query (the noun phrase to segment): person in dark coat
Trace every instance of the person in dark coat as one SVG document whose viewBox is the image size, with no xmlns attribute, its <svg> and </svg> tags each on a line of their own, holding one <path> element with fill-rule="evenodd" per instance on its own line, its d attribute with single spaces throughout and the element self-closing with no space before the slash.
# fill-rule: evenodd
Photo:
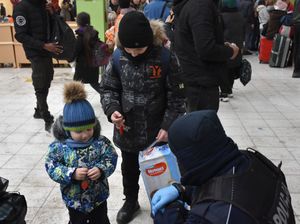
<svg viewBox="0 0 300 224">
<path fill-rule="evenodd" d="M 188 112 L 205 109 L 213 109 L 217 111 L 219 107 L 219 76 L 224 70 L 227 60 L 233 59 L 238 55 L 239 49 L 234 42 L 228 45 L 224 45 L 222 24 L 220 18 L 217 8 L 217 3 L 212 0 L 174 0 L 173 10 L 175 15 L 175 22 L 174 37 L 175 51 L 182 67 L 186 96 L 186 103 Z"/>
<path fill-rule="evenodd" d="M 33 117 L 37 119 L 44 119 L 45 123 L 45 130 L 50 131 L 54 118 L 50 113 L 48 109 L 47 98 L 54 71 L 51 53 L 55 54 L 59 54 L 63 52 L 62 47 L 54 43 L 47 43 L 47 20 L 48 22 L 47 16 L 49 16 L 47 10 L 53 13 L 53 9 L 47 6 L 45 0 L 23 0 L 15 6 L 13 11 L 14 25 L 16 33 L 15 36 L 16 40 L 22 43 L 27 59 L 31 62 L 32 72 L 32 81 L 35 91 L 36 99 L 37 99 L 35 111 Z"/>
<path fill-rule="evenodd" d="M 142 12 L 133 11 L 125 14 L 120 22 L 117 43 L 118 48 L 114 52 L 111 60 L 101 80 L 101 101 L 103 109 L 109 121 L 114 124 L 114 134 L 113 139 L 115 144 L 121 150 L 122 156 L 122 161 L 121 168 L 123 180 L 123 192 L 126 198 L 124 204 L 117 214 L 117 222 L 121 224 L 130 222 L 136 212 L 140 207 L 138 201 L 139 184 L 138 183 L 140 173 L 138 159 L 138 154 L 156 140 L 159 142 L 168 142 L 168 128 L 176 118 L 184 113 L 184 98 L 180 90 L 180 83 L 178 83 L 179 65 L 175 56 L 167 49 L 162 46 L 165 39 L 165 35 L 162 22 L 158 21 L 152 21 L 151 26 L 148 20 Z"/>
<path fill-rule="evenodd" d="M 293 14 L 294 31 L 295 33 L 294 35 L 293 54 L 294 68 L 292 76 L 294 78 L 300 78 L 300 0 L 296 0 L 295 3 L 295 8 Z"/>
<path fill-rule="evenodd" d="M 281 24 L 281 20 L 287 13 L 287 4 L 281 0 L 277 0 L 277 1 L 274 6 L 274 9 L 270 11 L 269 12 L 270 17 L 268 23 L 266 34 L 266 38 L 272 40 L 275 36 L 275 34 L 279 32 L 279 29 L 282 23 Z"/>
<path fill-rule="evenodd" d="M 76 21 L 79 27 L 76 31 L 77 37 L 75 49 L 74 59 L 76 59 L 75 72 L 73 79 L 77 81 L 80 81 L 84 83 L 88 83 L 100 94 L 99 79 L 99 67 L 92 64 L 92 51 L 95 45 L 98 40 L 98 31 L 94 30 L 92 26 L 90 26 L 90 14 L 83 12 L 78 14 Z"/>
<path fill-rule="evenodd" d="M 222 0 L 220 7 L 222 18 L 224 26 L 224 37 L 225 43 L 236 43 L 239 48 L 242 49 L 244 41 L 245 33 L 245 24 L 244 19 L 241 13 L 238 8 L 236 0 Z M 242 54 L 240 51 L 235 59 L 227 61 L 227 72 L 223 72 L 221 75 L 220 89 L 221 89 L 220 99 L 225 102 L 229 101 L 229 97 L 232 97 L 232 90 L 234 81 L 238 76 L 239 71 L 241 64 L 242 58 Z"/>
<path fill-rule="evenodd" d="M 6 9 L 3 4 L 4 3 L 0 3 L 0 18 L 2 18 L 6 17 Z"/>
<path fill-rule="evenodd" d="M 211 110 L 204 110 L 190 113 L 189 113 L 174 121 L 169 130 L 169 147 L 176 156 L 181 174 L 181 183 L 174 183 L 164 188 L 159 189 L 152 198 L 151 205 L 155 224 L 170 224 L 175 223 L 196 224 L 255 224 L 278 223 L 295 224 L 295 219 L 291 203 L 291 197 L 287 187 L 284 175 L 280 169 L 260 153 L 254 150 L 247 150 L 241 151 L 232 139 L 227 136 L 215 111 Z M 177 222 L 171 221 L 174 217 L 167 205 L 177 199 L 188 203 L 191 207 L 185 220 Z"/>
</svg>

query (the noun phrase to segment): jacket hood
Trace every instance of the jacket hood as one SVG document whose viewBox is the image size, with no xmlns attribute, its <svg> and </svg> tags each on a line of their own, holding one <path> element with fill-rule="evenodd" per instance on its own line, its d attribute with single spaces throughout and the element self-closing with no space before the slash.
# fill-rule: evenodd
<svg viewBox="0 0 300 224">
<path fill-rule="evenodd" d="M 226 135 L 222 125 L 215 111 L 211 110 L 204 110 L 186 114 L 175 121 L 169 129 L 169 146 L 177 158 L 182 177 L 181 182 L 185 185 L 194 185 L 199 186 L 209 179 L 213 177 L 228 171 L 227 170 L 223 170 L 234 162 L 238 157 L 242 155 L 238 149 L 236 144 Z"/>
<path fill-rule="evenodd" d="M 164 42 L 167 40 L 168 40 L 164 26 L 164 24 L 162 21 L 158 20 L 150 20 L 150 25 L 153 32 L 153 45 L 156 46 L 163 46 Z M 116 35 L 115 40 L 115 42 L 118 48 L 122 49 L 123 48 L 122 45 L 119 40 L 118 35 Z"/>
<path fill-rule="evenodd" d="M 64 141 L 69 138 L 69 137 L 63 127 L 63 116 L 59 116 L 56 120 L 53 126 L 53 130 L 52 131 L 55 138 L 56 139 L 59 141 Z M 100 137 L 101 129 L 100 123 L 98 119 L 96 119 L 96 125 L 94 127 L 94 133 L 93 137 L 95 138 L 99 138 Z"/>
</svg>

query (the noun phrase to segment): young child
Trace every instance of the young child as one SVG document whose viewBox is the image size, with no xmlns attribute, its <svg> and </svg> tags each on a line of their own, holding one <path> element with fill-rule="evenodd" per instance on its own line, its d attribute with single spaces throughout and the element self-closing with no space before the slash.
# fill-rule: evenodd
<svg viewBox="0 0 300 224">
<path fill-rule="evenodd" d="M 119 211 L 117 215 L 117 222 L 123 224 L 131 221 L 136 211 L 140 208 L 138 201 L 139 184 L 138 186 L 139 174 L 138 153 L 151 144 L 154 140 L 168 142 L 168 129 L 172 122 L 184 112 L 184 98 L 181 92 L 183 86 L 180 82 L 179 76 L 180 72 L 178 61 L 175 56 L 167 49 L 162 46 L 166 37 L 163 27 L 163 23 L 158 21 L 150 23 L 143 13 L 136 11 L 126 13 L 120 22 L 117 43 L 118 48 L 114 52 L 112 58 L 101 80 L 101 102 L 105 113 L 110 121 L 115 124 L 114 133 L 114 142 L 120 149 L 122 153 L 122 163 L 121 167 L 123 180 L 123 192 L 126 198 L 125 203 Z"/>
<path fill-rule="evenodd" d="M 46 157 L 46 162 L 45 166 L 50 178 L 59 183 L 63 199 L 69 211 L 70 223 L 75 224 L 89 223 L 90 224 L 110 224 L 107 214 L 107 199 L 109 195 L 109 191 L 107 178 L 113 173 L 116 167 L 117 159 L 116 151 L 110 141 L 105 137 L 100 134 L 100 125 L 98 120 L 96 119 L 94 111 L 91 105 L 86 99 L 86 93 L 83 85 L 79 82 L 72 82 L 65 85 L 64 90 L 65 105 L 63 111 L 63 116 L 60 116 L 56 121 L 53 128 L 53 133 L 56 139 L 49 147 L 49 151 Z"/>
<path fill-rule="evenodd" d="M 77 38 L 76 42 L 75 49 L 74 59 L 76 59 L 76 63 L 75 72 L 73 79 L 77 81 L 80 81 L 84 83 L 88 83 L 99 93 L 99 67 L 92 64 L 92 59 L 93 49 L 95 45 L 98 40 L 98 33 L 90 24 L 90 14 L 82 12 L 77 15 L 76 21 L 79 28 L 74 32 L 77 34 Z"/>
</svg>

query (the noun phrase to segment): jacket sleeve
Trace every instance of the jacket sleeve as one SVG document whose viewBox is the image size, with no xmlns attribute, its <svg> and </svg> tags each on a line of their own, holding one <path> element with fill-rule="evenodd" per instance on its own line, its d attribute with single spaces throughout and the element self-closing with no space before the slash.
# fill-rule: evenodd
<svg viewBox="0 0 300 224">
<path fill-rule="evenodd" d="M 121 89 L 122 91 L 121 81 L 119 75 L 118 67 L 119 66 L 114 63 L 114 56 L 115 58 L 117 56 L 115 55 L 120 53 L 118 49 L 113 53 L 113 55 L 102 77 L 100 84 L 100 90 L 101 102 L 104 112 L 106 115 L 109 121 L 111 122 L 111 116 L 114 111 L 118 111 L 122 114 L 121 103 Z M 115 60 L 119 60 L 118 56 Z"/>
<path fill-rule="evenodd" d="M 102 146 L 101 151 L 101 155 L 99 156 L 99 160 L 96 165 L 103 173 L 103 177 L 109 177 L 115 170 L 117 164 L 117 160 L 118 156 L 114 147 L 110 141 L 110 140 L 103 136 L 101 140 L 101 144 Z"/>
<path fill-rule="evenodd" d="M 169 66 L 168 67 L 168 71 L 166 80 L 167 98 L 167 106 L 161 128 L 167 131 L 174 120 L 178 118 L 179 116 L 183 115 L 185 111 L 184 102 L 184 85 L 182 81 L 181 80 L 182 73 L 177 56 L 172 53 L 171 53 Z"/>
<path fill-rule="evenodd" d="M 76 168 L 74 167 L 68 167 L 64 165 L 64 154 L 62 145 L 58 142 L 54 142 L 49 146 L 49 150 L 47 155 L 46 156 L 45 167 L 47 172 L 51 179 L 58 183 L 63 184 L 70 184 L 72 180 L 72 176 Z"/>
<path fill-rule="evenodd" d="M 14 24 L 15 30 L 16 32 L 15 37 L 19 42 L 28 47 L 41 50 L 43 49 L 44 42 L 37 39 L 35 39 L 29 34 L 30 30 L 29 25 L 28 16 L 24 7 L 22 4 L 18 4 L 15 8 L 13 14 Z"/>
<path fill-rule="evenodd" d="M 191 34 L 195 45 L 195 49 L 197 53 L 198 57 L 205 61 L 211 61 L 222 62 L 226 61 L 233 55 L 233 51 L 230 47 L 226 46 L 222 43 L 216 43 L 216 35 L 217 35 L 215 31 L 216 27 L 215 22 L 216 18 L 216 12 L 215 7 L 213 1 L 207 0 L 201 1 L 194 1 L 193 10 L 190 11 L 188 22 L 192 32 Z"/>
</svg>

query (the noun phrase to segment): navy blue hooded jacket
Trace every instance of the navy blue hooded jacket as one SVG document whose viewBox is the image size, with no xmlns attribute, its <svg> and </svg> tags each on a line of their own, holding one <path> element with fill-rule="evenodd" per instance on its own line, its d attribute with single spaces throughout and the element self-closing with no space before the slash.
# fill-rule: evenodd
<svg viewBox="0 0 300 224">
<path fill-rule="evenodd" d="M 227 137 L 218 117 L 215 111 L 211 110 L 204 110 L 187 114 L 175 121 L 169 129 L 169 143 L 170 147 L 177 158 L 182 176 L 181 182 L 188 190 L 186 196 L 186 202 L 193 197 L 193 191 L 195 186 L 200 186 L 213 177 L 220 176 L 233 173 L 237 174 L 242 172 L 248 168 L 249 164 L 248 158 L 243 155 L 238 149 L 237 145 L 233 142 L 231 138 Z M 256 222 L 252 218 L 238 208 L 228 203 L 221 201 L 207 201 L 192 206 L 187 219 L 185 223 L 222 224 L 235 224 L 239 223 L 248 224 L 253 224 Z"/>
</svg>

